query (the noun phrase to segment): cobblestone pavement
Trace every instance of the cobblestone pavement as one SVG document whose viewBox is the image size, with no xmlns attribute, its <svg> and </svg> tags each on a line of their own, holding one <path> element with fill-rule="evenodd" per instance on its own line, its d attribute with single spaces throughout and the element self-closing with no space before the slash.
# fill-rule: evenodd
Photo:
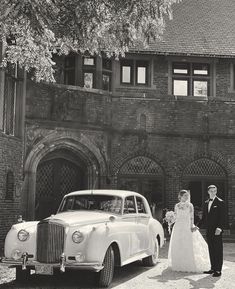
<svg viewBox="0 0 235 289">
<path fill-rule="evenodd" d="M 159 263 L 153 268 L 142 267 L 140 262 L 137 262 L 116 270 L 113 282 L 110 288 L 121 289 L 148 289 L 152 288 L 157 289 L 229 289 L 235 288 L 235 243 L 224 243 L 224 260 L 223 273 L 220 278 L 214 278 L 209 275 L 184 273 L 173 272 L 167 268 L 167 257 L 168 243 L 161 249 Z M 33 274 L 29 284 L 23 286 L 16 283 L 15 278 L 15 270 L 0 266 L 0 289 L 22 289 L 26 288 L 35 289 L 72 289 L 95 288 L 95 273 L 83 272 L 69 272 L 59 276 L 54 276 L 50 277 L 46 276 L 36 276 Z"/>
</svg>

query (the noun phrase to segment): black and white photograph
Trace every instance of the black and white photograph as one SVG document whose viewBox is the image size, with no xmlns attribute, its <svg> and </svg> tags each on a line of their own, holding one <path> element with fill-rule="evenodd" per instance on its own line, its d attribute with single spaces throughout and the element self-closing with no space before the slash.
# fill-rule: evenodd
<svg viewBox="0 0 235 289">
<path fill-rule="evenodd" d="M 235 55 L 235 0 L 19 0 L 0 0 L 0 289 L 96 289 L 100 288 L 131 289 L 232 289 L 235 285 Z"/>
</svg>

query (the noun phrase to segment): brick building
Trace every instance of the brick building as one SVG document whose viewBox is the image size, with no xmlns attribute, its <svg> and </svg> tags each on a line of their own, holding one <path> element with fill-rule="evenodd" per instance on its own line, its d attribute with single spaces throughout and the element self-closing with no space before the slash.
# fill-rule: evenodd
<svg viewBox="0 0 235 289">
<path fill-rule="evenodd" d="M 9 136 L 3 133 L 0 138 L 2 154 L 7 160 L 1 164 L 0 178 L 4 179 L 9 163 L 14 163 L 15 157 L 19 157 L 18 168 L 12 167 L 20 176 L 22 160 L 24 164 L 19 182 L 22 186 L 21 194 L 15 192 L 14 200 L 7 200 L 3 188 L 0 197 L 5 200 L 3 204 L 14 204 L 11 208 L 12 217 L 19 211 L 28 219 L 40 219 L 55 211 L 63 195 L 73 190 L 88 188 L 114 188 L 135 190 L 145 195 L 150 202 L 154 202 L 161 208 L 167 207 L 172 209 L 177 199 L 177 193 L 182 188 L 190 189 L 193 204 L 200 208 L 207 195 L 207 186 L 212 183 L 218 186 L 220 195 L 226 202 L 228 210 L 228 227 L 235 229 L 235 3 L 231 0 L 203 0 L 198 1 L 186 0 L 174 7 L 173 20 L 169 20 L 162 40 L 151 44 L 149 48 L 135 47 L 123 59 L 117 60 L 96 56 L 84 56 L 72 54 L 66 57 L 54 57 L 57 63 L 56 84 L 37 84 L 28 80 L 26 94 L 24 138 Z M 6 219 L 7 214 L 1 210 L 2 215 Z M 6 146 L 11 141 L 11 150 Z"/>
<path fill-rule="evenodd" d="M 0 242 L 4 239 L 6 232 L 12 224 L 16 222 L 17 218 L 21 211 L 21 201 L 23 173 L 24 131 L 25 133 L 24 124 L 24 113 L 25 107 L 24 102 L 25 102 L 24 98 L 26 87 L 24 79 L 24 73 L 17 68 L 9 65 L 5 71 L 0 68 Z M 2 57 L 4 48 L 0 42 L 0 63 Z"/>
</svg>

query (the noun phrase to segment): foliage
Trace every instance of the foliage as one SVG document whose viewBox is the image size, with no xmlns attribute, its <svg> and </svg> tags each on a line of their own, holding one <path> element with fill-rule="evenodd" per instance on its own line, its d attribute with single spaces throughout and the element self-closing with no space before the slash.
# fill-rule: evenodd
<svg viewBox="0 0 235 289">
<path fill-rule="evenodd" d="M 109 57 L 113 56 L 117 57 L 124 54 L 131 47 L 147 46 L 150 40 L 155 40 L 161 36 L 164 30 L 166 17 L 172 17 L 172 4 L 182 1 L 180 0 L 72 0 L 1 0 L 0 17 L 0 34 L 5 45 L 6 57 L 3 66 L 8 61 L 13 63 L 18 62 L 21 67 L 25 67 L 26 71 L 33 69 L 35 80 L 54 81 L 53 72 L 53 64 L 52 57 L 54 53 L 67 55 L 70 51 L 81 53 L 99 54 L 104 50 Z"/>
</svg>

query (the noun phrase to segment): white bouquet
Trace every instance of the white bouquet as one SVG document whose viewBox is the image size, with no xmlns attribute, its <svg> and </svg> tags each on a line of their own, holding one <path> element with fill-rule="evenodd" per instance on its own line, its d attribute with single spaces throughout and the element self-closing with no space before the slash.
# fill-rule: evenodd
<svg viewBox="0 0 235 289">
<path fill-rule="evenodd" d="M 165 215 L 164 221 L 167 222 L 168 226 L 168 231 L 170 235 L 171 233 L 171 228 L 173 224 L 174 224 L 176 220 L 176 216 L 174 212 L 175 211 L 167 211 Z"/>
</svg>

